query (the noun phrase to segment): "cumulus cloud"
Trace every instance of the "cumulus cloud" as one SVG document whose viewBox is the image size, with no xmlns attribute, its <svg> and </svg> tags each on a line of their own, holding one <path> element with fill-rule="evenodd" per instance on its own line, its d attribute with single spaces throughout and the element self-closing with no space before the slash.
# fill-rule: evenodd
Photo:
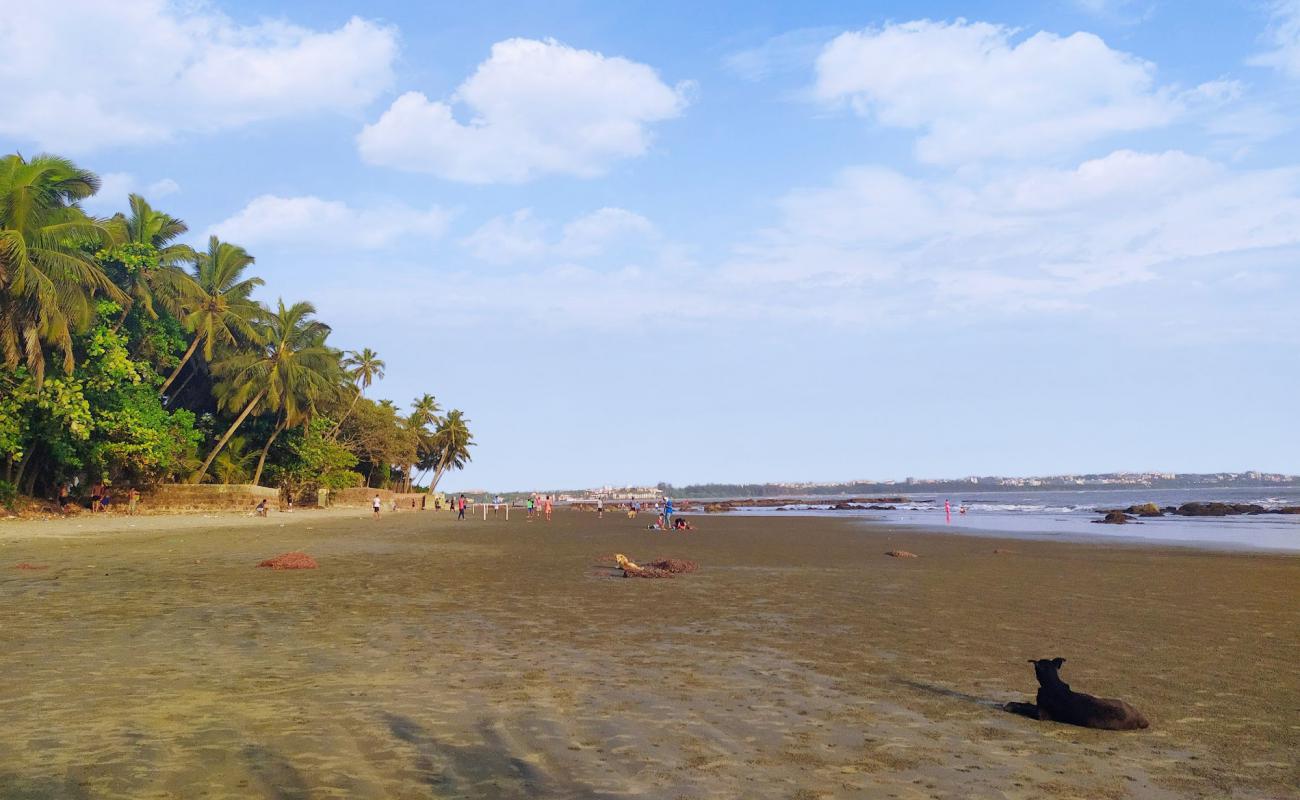
<svg viewBox="0 0 1300 800">
<path fill-rule="evenodd" d="M 275 20 L 241 26 L 209 5 L 155 0 L 63 0 L 55 3 L 7 4 L 0 27 L 0 72 L 6 83 L 5 113 L 0 116 L 0 135 L 37 143 L 41 148 L 81 152 L 107 147 L 164 141 L 180 133 L 218 131 L 262 120 L 322 112 L 358 111 L 390 86 L 398 39 L 394 29 L 355 17 L 335 30 L 314 30 Z"/>
<path fill-rule="evenodd" d="M 420 240 L 427 241 L 442 237 L 451 215 L 445 210 L 436 206 L 426 209 L 416 209 L 398 203 L 357 208 L 341 201 L 324 199 L 314 196 L 283 197 L 269 194 L 256 197 L 231 217 L 213 226 L 209 232 L 251 248 L 265 245 L 321 248 L 335 251 L 355 249 L 376 250 Z"/>
<path fill-rule="evenodd" d="M 1250 59 L 1249 64 L 1272 67 L 1291 77 L 1300 79 L 1300 0 L 1275 0 L 1272 4 L 1272 20 L 1266 38 L 1272 49 Z"/>
<path fill-rule="evenodd" d="M 576 258 L 590 257 L 603 254 L 611 248 L 630 242 L 644 241 L 654 237 L 656 233 L 654 225 L 645 217 L 622 208 L 606 207 L 576 219 L 565 225 L 561 239 L 555 248 L 562 254 Z"/>
<path fill-rule="evenodd" d="M 640 245 L 644 246 L 657 238 L 655 226 L 643 216 L 622 208 L 605 207 L 576 218 L 564 225 L 557 238 L 550 224 L 536 218 L 531 209 L 521 209 L 509 215 L 499 216 L 488 221 L 462 240 L 461 244 L 476 258 L 490 263 L 507 264 L 548 256 L 562 259 L 581 260 L 594 258 Z"/>
<path fill-rule="evenodd" d="M 922 162 L 953 165 L 987 158 L 1016 159 L 1064 153 L 1105 137 L 1167 124 L 1177 116 L 1180 106 L 1173 94 L 1154 85 L 1154 64 L 1110 48 L 1097 35 L 1081 32 L 1064 37 L 1043 31 L 1018 40 L 1016 30 L 983 22 L 935 22 L 923 20 L 840 34 L 817 57 L 814 96 L 822 102 L 847 107 L 886 126 L 921 131 L 915 149 Z"/>
<path fill-rule="evenodd" d="M 689 85 L 667 86 L 650 66 L 555 42 L 516 38 L 494 44 L 488 59 L 444 102 L 414 91 L 402 94 L 376 122 L 365 127 L 358 138 L 358 147 L 365 162 L 471 183 L 522 182 L 547 173 L 591 177 L 605 173 L 615 161 L 643 155 L 651 144 L 650 124 L 678 116 L 687 105 Z M 457 107 L 463 109 L 464 122 L 457 118 Z"/>
<path fill-rule="evenodd" d="M 1027 169 L 971 180 L 956 178 L 923 180 L 878 166 L 845 169 L 831 185 L 792 192 L 781 200 L 779 223 L 739 249 L 722 271 L 731 281 L 805 287 L 842 286 L 911 297 L 914 308 L 1051 309 L 1083 307 L 1093 293 L 1176 275 L 1180 262 L 1275 248 L 1300 246 L 1300 168 L 1234 171 L 1207 159 L 1178 151 L 1147 153 L 1122 150 L 1068 169 Z"/>
<path fill-rule="evenodd" d="M 535 218 L 531 209 L 521 209 L 509 215 L 496 217 L 486 222 L 460 242 L 476 258 L 491 263 L 504 264 L 537 257 L 546 252 L 548 248 L 545 238 L 546 225 Z"/>
</svg>

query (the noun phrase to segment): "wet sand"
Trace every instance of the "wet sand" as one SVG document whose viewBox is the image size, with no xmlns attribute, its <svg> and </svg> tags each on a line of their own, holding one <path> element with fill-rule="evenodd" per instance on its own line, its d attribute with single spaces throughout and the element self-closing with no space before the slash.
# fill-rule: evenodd
<svg viewBox="0 0 1300 800">
<path fill-rule="evenodd" d="M 208 526 L 64 536 L 0 526 L 0 798 L 404 798 L 459 797 L 1035 798 L 1294 797 L 1300 777 L 1300 557 L 970 538 L 818 518 L 695 517 L 700 529 L 687 535 L 653 533 L 621 516 L 557 512 L 555 522 L 455 520 L 449 513 L 405 512 L 372 522 L 357 512 L 297 520 L 227 520 Z M 1067 657 L 1063 677 L 1079 690 L 1127 699 L 1152 718 L 1149 731 L 1117 734 L 1033 721 L 999 711 L 1006 700 L 1033 699 L 1032 657 Z M 616 580 L 595 563 L 616 551 L 643 560 L 670 555 L 700 561 L 702 571 L 668 580 Z M 302 549 L 321 562 L 318 571 L 276 572 L 254 568 L 262 558 Z M 884 557 L 891 548 L 918 553 L 917 560 Z"/>
</svg>

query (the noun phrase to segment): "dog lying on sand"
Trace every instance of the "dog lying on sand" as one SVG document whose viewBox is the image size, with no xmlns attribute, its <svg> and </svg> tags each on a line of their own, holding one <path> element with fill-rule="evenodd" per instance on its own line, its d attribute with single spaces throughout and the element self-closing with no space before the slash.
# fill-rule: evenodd
<svg viewBox="0 0 1300 800">
<path fill-rule="evenodd" d="M 1056 721 L 1091 728 L 1110 730 L 1131 730 L 1148 728 L 1149 723 L 1145 716 L 1134 707 L 1121 700 L 1101 698 L 1074 691 L 1059 677 L 1059 669 L 1065 662 L 1064 658 L 1059 657 L 1050 659 L 1029 660 L 1034 666 L 1039 685 L 1035 704 L 1021 703 L 1007 703 L 1004 710 L 1045 721 Z"/>
</svg>

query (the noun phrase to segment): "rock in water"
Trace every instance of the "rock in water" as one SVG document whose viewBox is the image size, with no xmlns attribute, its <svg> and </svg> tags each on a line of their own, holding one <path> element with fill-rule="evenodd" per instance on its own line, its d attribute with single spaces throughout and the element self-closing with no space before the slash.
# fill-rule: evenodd
<svg viewBox="0 0 1300 800">
<path fill-rule="evenodd" d="M 1123 511 L 1119 510 L 1110 510 L 1106 514 L 1103 520 L 1095 520 L 1092 522 L 1103 524 L 1125 524 L 1133 519 Z"/>
<path fill-rule="evenodd" d="M 1129 514 L 1146 517 L 1155 517 L 1162 516 L 1163 511 L 1154 503 L 1144 503 L 1146 504 L 1133 505 L 1124 510 Z"/>
<path fill-rule="evenodd" d="M 303 569 L 318 569 L 318 563 L 306 553 L 294 551 L 282 554 L 260 562 L 257 566 L 278 570 Z"/>
</svg>

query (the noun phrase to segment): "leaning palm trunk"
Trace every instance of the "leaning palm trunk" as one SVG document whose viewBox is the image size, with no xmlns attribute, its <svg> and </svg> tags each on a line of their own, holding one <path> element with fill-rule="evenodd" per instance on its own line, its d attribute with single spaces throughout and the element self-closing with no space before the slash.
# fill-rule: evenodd
<svg viewBox="0 0 1300 800">
<path fill-rule="evenodd" d="M 428 490 L 431 494 L 435 490 L 441 476 L 444 472 L 447 465 L 446 461 L 441 461 L 436 468 L 429 486 Z"/>
<path fill-rule="evenodd" d="M 258 485 L 270 447 L 279 435 L 287 426 L 287 422 L 283 422 L 276 427 L 266 443 L 260 455 L 252 481 L 253 485 Z"/>
<path fill-rule="evenodd" d="M 190 482 L 194 484 L 200 483 L 217 456 L 238 428 L 261 400 L 266 393 L 266 389 L 262 389 L 249 403 L 225 433 L 207 457 L 199 469 L 191 478 Z"/>
<path fill-rule="evenodd" d="M 336 440 L 338 434 L 344 421 L 350 416 L 362 394 L 359 390 L 355 395 L 348 408 L 330 432 L 331 440 Z"/>
<path fill-rule="evenodd" d="M 159 393 L 160 396 L 164 395 L 169 386 L 173 383 L 185 365 L 192 356 L 198 346 L 200 337 L 196 335 L 193 341 L 178 365 L 160 388 Z"/>
</svg>

